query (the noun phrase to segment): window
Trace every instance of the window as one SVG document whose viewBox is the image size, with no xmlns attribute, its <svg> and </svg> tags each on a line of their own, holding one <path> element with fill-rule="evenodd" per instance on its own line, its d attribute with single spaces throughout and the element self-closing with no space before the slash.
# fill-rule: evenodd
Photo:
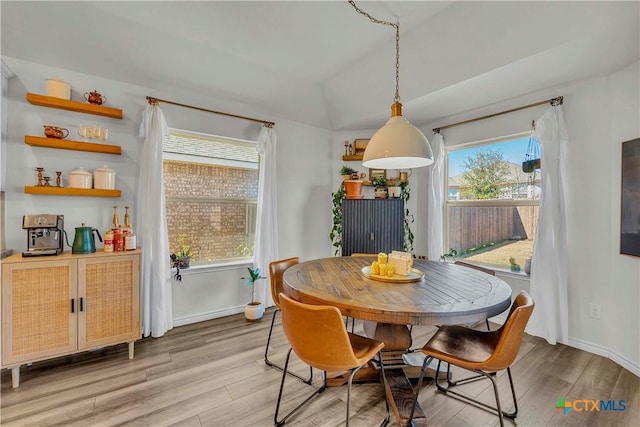
<svg viewBox="0 0 640 427">
<path fill-rule="evenodd" d="M 449 148 L 447 154 L 447 227 L 445 248 L 456 249 L 458 258 L 499 267 L 509 267 L 511 257 L 515 258 L 515 262 L 523 267 L 525 259 L 531 257 L 538 220 L 541 189 L 541 175 L 539 169 L 529 173 L 523 172 L 522 165 L 529 144 L 530 134 L 501 138 Z"/>
<path fill-rule="evenodd" d="M 259 159 L 255 142 L 171 129 L 170 134 L 163 142 L 163 167 L 166 209 L 170 251 L 176 252 L 180 239 L 192 248 L 192 263 L 204 263 L 253 257 L 255 234 L 258 185 L 258 165 Z"/>
</svg>

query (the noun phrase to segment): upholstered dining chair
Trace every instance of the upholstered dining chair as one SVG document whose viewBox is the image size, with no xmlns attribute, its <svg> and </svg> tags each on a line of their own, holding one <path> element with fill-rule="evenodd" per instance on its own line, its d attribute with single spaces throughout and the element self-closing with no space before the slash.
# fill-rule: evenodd
<svg viewBox="0 0 640 427">
<path fill-rule="evenodd" d="M 477 270 L 495 276 L 496 272 L 494 270 L 473 264 L 461 261 L 455 261 L 454 264 L 463 266 Z M 487 330 L 491 330 L 490 324 L 488 319 L 485 320 L 486 324 Z"/>
<path fill-rule="evenodd" d="M 326 371 L 336 372 L 343 371 L 349 371 L 346 408 L 346 426 L 349 426 L 350 400 L 352 381 L 355 373 L 377 355 L 377 362 L 380 367 L 380 372 L 383 395 L 385 399 L 387 414 L 381 425 L 386 425 L 389 420 L 389 405 L 386 395 L 386 382 L 380 350 L 385 346 L 382 342 L 350 333 L 342 322 L 342 315 L 336 307 L 321 305 L 312 305 L 301 303 L 281 294 L 279 298 L 282 314 L 282 324 L 285 335 L 291 347 L 286 357 L 274 418 L 274 424 L 281 425 L 315 396 L 327 388 Z M 278 415 L 290 357 L 292 350 L 304 362 L 315 368 L 323 371 L 323 381 L 322 385 L 284 417 L 278 421 Z"/>
<path fill-rule="evenodd" d="M 458 325 L 446 326 L 441 326 L 421 350 L 425 355 L 419 379 L 410 419 L 412 419 L 416 406 L 426 367 L 434 358 L 438 360 L 435 383 L 440 392 L 456 396 L 465 402 L 496 412 L 499 417 L 500 425 L 504 427 L 504 417 L 516 418 L 518 410 L 517 401 L 510 367 L 516 358 L 524 333 L 525 328 L 534 308 L 534 302 L 525 291 L 521 291 L 515 298 L 506 321 L 497 331 L 482 331 Z M 449 363 L 483 376 L 492 382 L 496 403 L 496 407 L 489 406 L 464 394 L 451 390 L 457 383 L 451 383 L 447 374 L 447 387 L 442 386 L 438 380 L 441 361 Z M 496 373 L 506 369 L 508 375 L 512 396 L 514 408 L 513 412 L 506 412 L 502 410 L 497 383 Z"/>
<path fill-rule="evenodd" d="M 290 258 L 274 261 L 269 264 L 270 280 L 270 287 L 273 300 L 276 306 L 273 315 L 264 354 L 264 359 L 267 366 L 273 367 L 282 371 L 282 367 L 275 364 L 269 360 L 268 353 L 274 325 L 277 314 L 280 310 L 279 294 L 283 292 L 283 274 L 288 268 L 299 263 L 299 257 L 292 257 Z M 311 384 L 313 377 L 313 368 L 310 366 L 310 375 L 308 379 L 303 378 L 295 373 L 290 372 L 288 373 L 300 379 L 307 384 Z"/>
</svg>

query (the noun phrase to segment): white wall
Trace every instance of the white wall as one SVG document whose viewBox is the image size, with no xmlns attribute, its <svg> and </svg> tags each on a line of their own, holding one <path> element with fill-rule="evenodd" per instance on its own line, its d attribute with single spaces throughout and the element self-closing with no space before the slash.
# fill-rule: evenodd
<svg viewBox="0 0 640 427">
<path fill-rule="evenodd" d="M 3 57 L 16 76 L 9 81 L 6 193 L 6 245 L 18 253 L 26 249 L 26 232 L 20 228 L 23 214 L 56 213 L 65 215 L 65 227 L 72 242 L 75 228 L 83 222 L 104 231 L 110 226 L 114 204 L 119 206 L 120 220 L 125 212 L 123 206 L 128 205 L 133 219 L 136 212 L 136 185 L 142 141 L 138 137 L 140 120 L 148 95 L 220 111 L 224 111 L 274 121 L 277 136 L 279 249 L 281 257 L 300 256 L 303 260 L 331 255 L 328 237 L 331 210 L 327 200 L 330 196 L 331 169 L 330 132 L 272 116 L 268 112 L 254 111 L 252 107 L 225 100 L 208 98 L 205 94 L 180 92 L 171 88 L 159 89 L 133 85 L 11 58 Z M 249 290 L 240 279 L 246 271 L 242 264 L 233 268 L 213 271 L 209 269 L 184 272 L 182 283 L 174 282 L 174 318 L 183 323 L 187 320 L 223 315 L 244 305 L 249 299 Z M 54 170 L 63 170 L 63 177 L 78 166 L 93 169 L 107 163 L 117 172 L 116 187 L 122 190 L 121 198 L 40 196 L 24 194 L 24 186 L 36 184 L 35 166 L 41 166 L 55 178 Z M 25 98 L 26 92 L 45 94 L 45 78 L 60 76 L 72 86 L 72 100 L 83 100 L 83 93 L 95 89 L 109 98 L 107 104 L 124 110 L 124 120 L 119 120 L 30 105 Z M 51 124 L 69 128 L 71 139 L 77 139 L 77 127 L 83 123 L 100 125 L 109 129 L 109 143 L 122 146 L 122 156 L 31 147 L 23 143 L 24 135 L 42 135 L 42 125 Z M 168 126 L 220 135 L 255 140 L 260 130 L 260 124 L 161 103 Z"/>
<path fill-rule="evenodd" d="M 568 152 L 570 163 L 566 176 L 568 188 L 566 203 L 568 218 L 567 231 L 569 246 L 569 254 L 566 260 L 569 266 L 569 344 L 589 351 L 607 356 L 640 376 L 640 318 L 637 307 L 640 303 L 640 258 L 619 254 L 621 141 L 640 137 L 639 66 L 637 62 L 613 75 L 577 82 L 569 86 L 553 88 L 463 115 L 454 116 L 421 128 L 430 137 L 432 128 L 562 95 L 564 99 L 563 109 L 570 141 Z M 446 146 L 529 131 L 531 120 L 537 120 L 549 105 L 545 105 L 497 117 L 443 130 Z M 421 213 L 426 212 L 426 200 L 428 180 L 428 167 L 416 171 L 418 186 L 416 193 L 418 208 Z M 417 217 L 416 231 L 416 253 L 426 250 L 427 213 Z M 588 316 L 589 303 L 602 304 L 602 319 L 593 319 Z M 507 275 L 505 278 L 515 290 L 528 288 L 522 281 Z"/>
</svg>

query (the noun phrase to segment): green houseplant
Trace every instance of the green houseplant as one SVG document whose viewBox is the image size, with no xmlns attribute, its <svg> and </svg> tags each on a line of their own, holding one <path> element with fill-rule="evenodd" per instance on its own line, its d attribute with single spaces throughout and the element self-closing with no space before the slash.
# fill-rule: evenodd
<svg viewBox="0 0 640 427">
<path fill-rule="evenodd" d="M 264 311 L 264 305 L 259 301 L 255 301 L 254 294 L 255 282 L 262 279 L 268 278 L 260 275 L 260 268 L 254 268 L 246 267 L 249 272 L 249 277 L 242 277 L 241 279 L 245 280 L 244 284 L 251 287 L 251 300 L 245 307 L 245 318 L 250 321 L 254 321 L 259 319 L 263 317 Z"/>
<path fill-rule="evenodd" d="M 356 170 L 346 165 L 342 166 L 342 167 L 339 174 L 343 176 L 343 180 L 347 180 L 351 179 L 352 175 L 357 172 Z"/>
</svg>

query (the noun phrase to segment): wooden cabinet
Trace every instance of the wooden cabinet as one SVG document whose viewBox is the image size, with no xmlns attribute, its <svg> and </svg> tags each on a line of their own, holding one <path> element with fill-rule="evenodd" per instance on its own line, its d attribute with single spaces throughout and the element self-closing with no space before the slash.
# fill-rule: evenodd
<svg viewBox="0 0 640 427">
<path fill-rule="evenodd" d="M 342 256 L 348 256 L 354 253 L 374 253 L 383 252 L 387 253 L 396 250 L 402 251 L 404 240 L 404 214 L 403 210 L 404 204 L 402 199 L 345 199 L 342 203 Z"/>
<path fill-rule="evenodd" d="M 18 254 L 2 261 L 2 368 L 12 368 L 13 387 L 19 386 L 19 366 L 24 364 L 113 344 L 129 342 L 129 357 L 133 358 L 133 342 L 140 338 L 140 250 L 109 254 L 99 253 L 87 255 L 64 254 L 54 257 L 23 258 Z"/>
</svg>

